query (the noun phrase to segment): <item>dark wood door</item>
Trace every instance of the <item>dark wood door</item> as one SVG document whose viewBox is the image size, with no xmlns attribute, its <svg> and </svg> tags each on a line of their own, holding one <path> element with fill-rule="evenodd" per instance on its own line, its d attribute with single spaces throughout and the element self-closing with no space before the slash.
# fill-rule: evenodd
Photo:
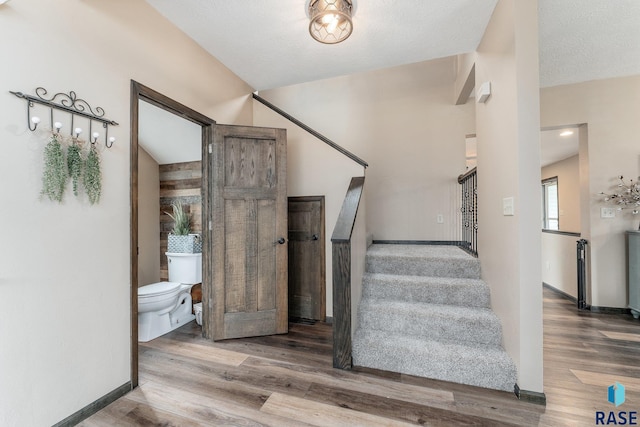
<svg viewBox="0 0 640 427">
<path fill-rule="evenodd" d="M 211 315 L 206 318 L 214 320 L 207 330 L 213 340 L 286 333 L 288 329 L 287 290 L 287 240 L 286 153 L 286 134 L 284 129 L 261 128 L 238 126 L 215 125 L 212 152 L 211 183 L 212 191 L 211 222 L 212 254 L 210 261 L 212 282 Z"/>
<path fill-rule="evenodd" d="M 289 268 L 289 317 L 295 318 L 319 320 L 324 321 L 326 314 L 325 246 L 324 215 L 324 196 L 315 197 L 290 197 L 288 203 Z"/>
</svg>

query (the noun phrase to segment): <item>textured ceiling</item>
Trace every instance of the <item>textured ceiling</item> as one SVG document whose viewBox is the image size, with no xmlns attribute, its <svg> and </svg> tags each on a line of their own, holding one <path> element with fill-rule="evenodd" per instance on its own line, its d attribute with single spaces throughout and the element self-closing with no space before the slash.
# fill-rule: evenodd
<svg viewBox="0 0 640 427">
<path fill-rule="evenodd" d="M 539 0 L 540 79 L 542 87 L 546 87 L 599 79 L 640 74 L 640 0 Z"/>
<path fill-rule="evenodd" d="M 147 0 L 150 4 L 256 90 L 273 88 L 363 71 L 400 65 L 474 51 L 478 45 L 498 0 L 355 0 L 354 33 L 345 42 L 335 45 L 323 45 L 313 40 L 308 33 L 307 0 Z M 627 75 L 640 74 L 640 0 L 539 0 L 540 52 L 540 78 L 542 87 Z"/>
<path fill-rule="evenodd" d="M 324 45 L 313 40 L 308 32 L 309 21 L 304 0 L 192 0 L 186 1 L 164 0 L 147 0 L 150 4 L 256 90 L 266 89 L 349 74 L 356 72 L 412 63 L 474 51 L 480 41 L 497 0 L 357 0 L 355 4 L 354 30 L 349 39 L 337 45 Z"/>
</svg>

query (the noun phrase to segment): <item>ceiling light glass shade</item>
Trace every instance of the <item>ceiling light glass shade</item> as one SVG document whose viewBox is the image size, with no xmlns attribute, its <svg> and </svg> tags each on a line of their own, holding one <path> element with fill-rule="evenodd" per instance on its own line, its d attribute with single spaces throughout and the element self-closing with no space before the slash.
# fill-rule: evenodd
<svg viewBox="0 0 640 427">
<path fill-rule="evenodd" d="M 309 26 L 309 32 L 314 39 L 322 43 L 329 44 L 334 44 L 345 40 L 351 35 L 353 28 L 351 16 L 352 16 L 352 0 L 311 0 L 309 6 L 309 15 L 311 20 Z"/>
</svg>

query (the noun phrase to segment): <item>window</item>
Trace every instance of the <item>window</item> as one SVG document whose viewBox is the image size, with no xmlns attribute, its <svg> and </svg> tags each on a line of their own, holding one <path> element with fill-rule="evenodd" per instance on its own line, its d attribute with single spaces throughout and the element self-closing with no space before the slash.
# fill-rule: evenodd
<svg viewBox="0 0 640 427">
<path fill-rule="evenodd" d="M 558 177 L 554 177 L 542 181 L 542 229 L 559 230 L 559 214 L 558 191 Z"/>
</svg>

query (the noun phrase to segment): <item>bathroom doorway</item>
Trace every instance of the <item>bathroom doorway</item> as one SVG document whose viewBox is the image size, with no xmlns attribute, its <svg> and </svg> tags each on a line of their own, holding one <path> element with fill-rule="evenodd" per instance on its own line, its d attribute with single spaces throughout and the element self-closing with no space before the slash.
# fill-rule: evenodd
<svg viewBox="0 0 640 427">
<path fill-rule="evenodd" d="M 141 156 L 140 125 L 141 110 L 147 108 L 146 103 L 193 123 L 200 128 L 201 175 L 192 181 L 201 183 L 202 253 L 202 315 L 203 337 L 214 340 L 288 333 L 287 278 L 287 258 L 286 131 L 282 129 L 226 125 L 218 125 L 211 119 L 137 82 L 131 81 L 131 345 L 131 382 L 133 387 L 138 386 L 138 297 L 140 253 L 140 180 L 139 161 Z M 167 187 L 177 191 L 174 196 L 182 194 L 173 183 Z M 187 150 L 181 142 L 176 151 L 181 152 Z M 179 172 L 194 169 L 192 165 Z M 181 136 L 175 136 L 174 140 L 181 141 Z"/>
<path fill-rule="evenodd" d="M 166 245 L 166 237 L 171 227 L 171 219 L 161 214 L 173 200 L 179 200 L 188 206 L 194 226 L 193 232 L 202 232 L 200 189 L 202 182 L 202 171 L 201 160 L 203 150 L 210 142 L 215 121 L 133 80 L 131 86 L 131 254 L 131 380 L 133 388 L 138 385 L 138 287 L 147 284 L 167 280 L 166 261 L 162 263 Z M 203 248 L 203 260 L 209 256 L 207 250 Z"/>
</svg>

